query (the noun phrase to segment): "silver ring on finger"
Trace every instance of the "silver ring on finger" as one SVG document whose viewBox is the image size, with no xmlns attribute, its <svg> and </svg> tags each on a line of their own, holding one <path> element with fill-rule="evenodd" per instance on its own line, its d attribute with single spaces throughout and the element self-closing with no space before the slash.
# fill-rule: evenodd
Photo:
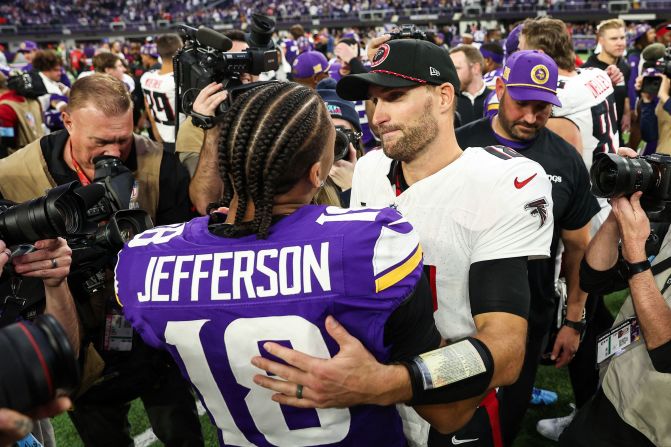
<svg viewBox="0 0 671 447">
<path fill-rule="evenodd" d="M 58 263 L 56 258 L 52 258 L 51 261 L 52 267 L 50 268 L 54 269 L 58 267 Z"/>
<path fill-rule="evenodd" d="M 297 384 L 296 393 L 296 398 L 298 399 L 302 399 L 303 397 L 303 385 L 299 384 Z"/>
</svg>

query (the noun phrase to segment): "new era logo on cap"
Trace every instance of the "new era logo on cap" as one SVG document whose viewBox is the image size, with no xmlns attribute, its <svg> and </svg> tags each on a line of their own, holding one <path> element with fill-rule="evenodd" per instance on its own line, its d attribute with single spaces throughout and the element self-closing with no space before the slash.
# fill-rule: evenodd
<svg viewBox="0 0 671 447">
<path fill-rule="evenodd" d="M 430 69 L 430 76 L 440 76 L 440 72 L 435 68 L 433 67 L 429 67 Z"/>
</svg>

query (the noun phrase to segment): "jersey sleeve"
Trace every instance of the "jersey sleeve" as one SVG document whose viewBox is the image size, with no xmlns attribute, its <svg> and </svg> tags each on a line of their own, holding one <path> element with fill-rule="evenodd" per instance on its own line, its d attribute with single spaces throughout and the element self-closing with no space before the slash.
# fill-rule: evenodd
<svg viewBox="0 0 671 447">
<path fill-rule="evenodd" d="M 145 343 L 154 348 L 162 348 L 163 342 L 157 336 L 152 329 L 152 325 L 143 316 L 143 310 L 138 297 L 140 293 L 135 290 L 141 290 L 137 282 L 146 275 L 146 271 L 137 272 L 134 259 L 137 249 L 129 248 L 127 246 L 119 252 L 115 273 L 114 282 L 117 301 L 121 305 L 124 316 L 131 324 L 133 328 L 141 337 Z"/>
<path fill-rule="evenodd" d="M 551 184 L 543 168 L 538 163 L 520 156 L 501 162 L 500 176 L 496 184 L 496 189 L 492 192 L 487 210 L 488 215 L 481 218 L 491 223 L 478 234 L 474 249 L 471 256 L 471 263 L 490 260 L 525 256 L 532 259 L 549 257 L 553 230 L 553 225 Z"/>
<path fill-rule="evenodd" d="M 114 275 L 114 282 L 116 297 L 123 310 L 124 316 L 147 344 L 152 347 L 161 349 L 165 346 L 162 338 L 156 334 L 150 321 L 151 317 L 147 293 L 147 288 L 151 286 L 151 257 L 164 244 L 181 235 L 185 228 L 186 224 L 178 224 L 155 227 L 137 235 L 125 245 L 119 253 Z"/>
<path fill-rule="evenodd" d="M 341 230 L 345 237 L 346 258 L 344 269 L 346 281 L 346 295 L 353 296 L 375 297 L 382 300 L 390 298 L 398 304 L 410 295 L 421 275 L 422 269 L 422 249 L 419 242 L 419 236 L 407 220 L 396 211 L 390 208 L 375 209 L 365 208 L 354 210 L 346 210 L 328 206 L 325 210 L 326 220 L 342 219 L 345 225 Z"/>
</svg>

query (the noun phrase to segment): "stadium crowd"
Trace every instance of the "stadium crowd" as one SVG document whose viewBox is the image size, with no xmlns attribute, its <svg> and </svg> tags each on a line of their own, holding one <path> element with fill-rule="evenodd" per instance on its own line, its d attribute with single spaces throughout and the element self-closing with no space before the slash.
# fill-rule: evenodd
<svg viewBox="0 0 671 447">
<path fill-rule="evenodd" d="M 385 10 L 397 14 L 406 11 L 449 14 L 459 13 L 476 6 L 482 13 L 489 14 L 516 11 L 520 12 L 551 11 L 578 11 L 593 12 L 607 9 L 607 2 L 584 0 L 547 0 L 543 1 L 521 0 L 338 0 L 321 2 L 315 0 L 282 2 L 275 0 L 266 0 L 258 2 L 247 0 L 212 1 L 208 0 L 165 1 L 153 0 L 148 1 L 128 0 L 121 2 L 98 0 L 93 1 L 69 0 L 56 3 L 43 1 L 9 0 L 0 4 L 0 25 L 6 24 L 29 28 L 36 25 L 107 25 L 111 22 L 148 23 L 164 20 L 175 23 L 205 24 L 244 21 L 256 11 L 276 17 L 278 21 L 286 23 L 299 18 L 356 18 L 360 12 Z M 643 11 L 666 6 L 667 0 L 662 0 L 655 2 L 632 2 L 632 8 Z"/>
<path fill-rule="evenodd" d="M 155 435 L 166 445 L 200 446 L 204 443 L 195 403 L 200 398 L 217 430 L 220 445 L 513 446 L 529 405 L 553 404 L 557 394 L 533 386 L 541 363 L 568 370 L 576 408 L 569 416 L 538 421 L 537 432 L 563 446 L 671 446 L 671 236 L 668 232 L 671 201 L 671 35 L 666 23 L 642 23 L 611 19 L 595 23 L 568 23 L 548 16 L 487 27 L 475 21 L 466 26 L 305 29 L 297 23 L 286 31 L 256 34 L 234 29 L 222 32 L 246 71 L 219 64 L 208 74 L 209 55 L 223 62 L 220 33 L 202 31 L 193 36 L 166 33 L 141 39 L 91 40 L 75 44 L 22 42 L 17 51 L 0 51 L 0 297 L 0 358 L 13 360 L 0 364 L 0 445 L 57 445 L 49 418 L 66 411 L 86 446 L 133 446 L 128 420 L 131 401 L 141 399 Z M 288 20 L 302 16 L 346 16 L 377 9 L 453 9 L 478 6 L 489 12 L 540 6 L 526 1 L 381 0 L 282 2 L 170 2 L 154 0 L 33 2 L 13 0 L 0 5 L 0 17 L 14 24 L 165 20 L 186 22 L 248 20 L 257 12 Z M 615 318 L 605 309 L 604 295 L 628 288 L 630 293 Z M 551 11 L 591 2 L 547 1 L 542 5 Z M 179 86 L 177 73 L 190 73 Z"/>
</svg>

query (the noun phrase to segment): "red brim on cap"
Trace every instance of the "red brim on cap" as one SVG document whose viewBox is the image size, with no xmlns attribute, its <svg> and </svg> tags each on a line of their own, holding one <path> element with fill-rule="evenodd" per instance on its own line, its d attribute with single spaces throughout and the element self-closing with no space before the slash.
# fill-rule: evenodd
<svg viewBox="0 0 671 447">
<path fill-rule="evenodd" d="M 507 90 L 511 98 L 517 101 L 543 101 L 554 105 L 560 108 L 562 105 L 555 93 L 552 93 L 551 91 L 533 87 L 511 86 L 507 86 Z"/>
<path fill-rule="evenodd" d="M 369 99 L 369 87 L 372 85 L 391 88 L 412 87 L 422 85 L 422 83 L 391 74 L 385 73 L 368 73 L 344 76 L 337 84 L 336 89 L 337 95 L 346 100 L 355 101 Z"/>
</svg>

